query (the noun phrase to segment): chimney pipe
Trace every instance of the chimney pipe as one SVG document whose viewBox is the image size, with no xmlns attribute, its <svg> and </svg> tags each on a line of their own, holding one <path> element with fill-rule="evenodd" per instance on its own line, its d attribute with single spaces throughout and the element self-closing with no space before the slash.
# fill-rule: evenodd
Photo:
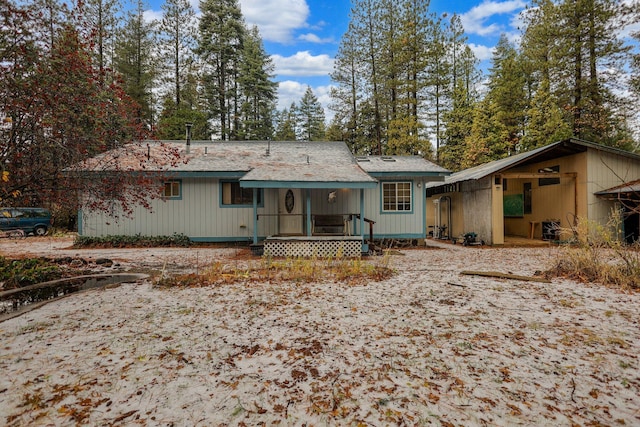
<svg viewBox="0 0 640 427">
<path fill-rule="evenodd" d="M 188 122 L 185 123 L 186 127 L 186 153 L 188 154 L 190 153 L 191 137 L 191 129 L 194 123 Z"/>
</svg>

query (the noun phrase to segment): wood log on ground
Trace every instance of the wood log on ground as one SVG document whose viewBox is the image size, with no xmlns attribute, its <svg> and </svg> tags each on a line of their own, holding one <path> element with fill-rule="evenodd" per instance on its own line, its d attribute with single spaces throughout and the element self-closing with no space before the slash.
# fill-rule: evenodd
<svg viewBox="0 0 640 427">
<path fill-rule="evenodd" d="M 536 277 L 517 275 L 506 273 L 491 271 L 461 271 L 460 274 L 467 275 L 473 275 L 486 277 L 501 278 L 505 279 L 527 281 L 545 283 L 551 283 L 551 281 L 547 279 L 540 277 Z"/>
</svg>

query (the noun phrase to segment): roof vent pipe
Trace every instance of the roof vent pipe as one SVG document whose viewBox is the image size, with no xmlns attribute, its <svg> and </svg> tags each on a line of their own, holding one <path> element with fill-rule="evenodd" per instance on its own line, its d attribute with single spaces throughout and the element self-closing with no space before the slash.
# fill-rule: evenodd
<svg viewBox="0 0 640 427">
<path fill-rule="evenodd" d="M 188 154 L 190 153 L 191 137 L 191 129 L 194 123 L 188 122 L 185 123 L 186 127 L 186 153 Z"/>
</svg>

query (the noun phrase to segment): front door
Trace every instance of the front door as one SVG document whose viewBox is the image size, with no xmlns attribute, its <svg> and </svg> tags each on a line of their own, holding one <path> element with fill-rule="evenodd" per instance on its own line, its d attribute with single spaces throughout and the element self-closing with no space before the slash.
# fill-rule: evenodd
<svg viewBox="0 0 640 427">
<path fill-rule="evenodd" d="M 303 228 L 303 206 L 304 202 L 302 197 L 302 193 L 301 189 L 279 189 L 279 234 L 284 235 L 302 235 L 304 231 Z"/>
</svg>

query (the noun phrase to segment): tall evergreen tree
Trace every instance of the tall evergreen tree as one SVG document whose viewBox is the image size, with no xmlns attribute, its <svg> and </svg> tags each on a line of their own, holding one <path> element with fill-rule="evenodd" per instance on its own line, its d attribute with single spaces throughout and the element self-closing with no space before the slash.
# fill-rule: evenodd
<svg viewBox="0 0 640 427">
<path fill-rule="evenodd" d="M 242 61 L 239 68 L 238 81 L 242 95 L 242 126 L 238 135 L 239 139 L 258 140 L 272 139 L 273 135 L 273 117 L 272 112 L 275 108 L 277 84 L 273 80 L 274 66 L 271 59 L 264 49 L 258 28 L 254 26 L 247 32 L 242 53 Z"/>
<path fill-rule="evenodd" d="M 551 92 L 548 80 L 543 80 L 539 85 L 532 100 L 531 104 L 527 112 L 528 118 L 525 129 L 524 135 L 521 141 L 521 149 L 526 151 L 571 137 L 572 131 L 569 124 L 564 118 L 563 112 L 558 105 L 558 101 Z"/>
<path fill-rule="evenodd" d="M 182 140 L 186 138 L 186 123 L 192 123 L 191 132 L 192 139 L 207 140 L 211 139 L 211 133 L 208 125 L 207 114 L 204 110 L 195 106 L 183 105 L 179 109 L 175 104 L 175 99 L 169 95 L 164 98 L 161 112 L 159 117 L 156 136 L 160 139 L 175 140 Z"/>
<path fill-rule="evenodd" d="M 442 27 L 441 21 L 436 21 L 429 29 L 427 43 L 428 59 L 426 67 L 427 76 L 426 81 L 426 100 L 428 104 L 428 116 L 429 120 L 432 124 L 432 130 L 435 140 L 436 160 L 439 159 L 440 148 L 443 128 L 442 117 L 447 109 L 453 86 L 452 75 L 452 63 L 450 53 L 452 50 L 453 45 L 450 38 Z"/>
<path fill-rule="evenodd" d="M 101 76 L 107 77 L 107 69 L 113 67 L 113 60 L 116 37 L 118 32 L 118 15 L 122 10 L 121 0 L 86 0 L 83 5 L 83 19 L 88 31 L 88 37 L 93 47 L 94 55 L 94 66 L 98 69 Z"/>
<path fill-rule="evenodd" d="M 527 108 L 527 99 L 525 91 L 525 79 L 518 53 L 514 46 L 507 40 L 506 36 L 502 35 L 496 46 L 492 59 L 488 85 L 490 89 L 486 95 L 495 115 L 493 119 L 500 123 L 500 126 L 493 129 L 500 132 L 490 138 L 495 145 L 489 148 L 495 159 L 504 157 L 516 152 L 524 131 L 525 121 L 525 112 Z"/>
<path fill-rule="evenodd" d="M 627 134 L 619 119 L 625 106 L 618 95 L 625 62 L 629 59 L 629 49 L 617 35 L 625 23 L 621 13 L 622 3 L 614 0 L 564 0 L 556 4 L 548 0 L 540 0 L 535 3 L 536 7 L 527 15 L 525 36 L 522 41 L 522 51 L 532 62 L 532 70 L 540 75 L 538 82 L 549 81 L 550 92 L 555 96 L 561 109 L 568 112 L 565 119 L 570 126 L 574 136 L 596 141 L 611 145 L 619 145 Z"/>
<path fill-rule="evenodd" d="M 384 104 L 384 91 L 382 82 L 385 77 L 382 71 L 382 51 L 385 47 L 381 42 L 379 20 L 379 6 L 377 0 L 354 0 L 353 6 L 351 10 L 351 24 L 348 29 L 353 33 L 349 35 L 355 40 L 363 77 L 363 96 L 371 108 L 367 111 L 372 115 L 371 122 L 373 126 L 373 143 L 372 154 L 382 154 L 385 136 L 383 120 L 384 116 L 383 108 Z"/>
<path fill-rule="evenodd" d="M 31 0 L 26 2 L 28 11 L 31 13 L 34 30 L 41 44 L 44 48 L 43 53 L 47 53 L 52 50 L 58 33 L 64 25 L 70 22 L 71 18 L 71 14 L 66 3 L 59 0 Z"/>
<path fill-rule="evenodd" d="M 275 120 L 276 124 L 274 140 L 281 141 L 293 141 L 297 140 L 296 131 L 296 113 L 297 109 L 295 103 L 292 103 L 289 109 L 285 109 L 276 114 Z"/>
<path fill-rule="evenodd" d="M 163 14 L 160 31 L 163 48 L 167 62 L 171 70 L 170 76 L 167 80 L 171 83 L 172 91 L 176 107 L 182 108 L 182 89 L 188 77 L 187 73 L 188 69 L 187 64 L 191 64 L 194 60 L 193 53 L 195 46 L 195 28 L 192 26 L 195 18 L 195 13 L 188 0 L 167 0 L 162 6 Z"/>
<path fill-rule="evenodd" d="M 388 154 L 419 154 L 427 157 L 431 157 L 431 145 L 424 131 L 425 127 L 420 118 L 420 113 L 423 106 L 421 99 L 422 94 L 426 85 L 425 76 L 425 71 L 428 61 L 428 50 L 424 48 L 428 42 L 429 31 L 435 24 L 428 11 L 428 1 L 420 0 L 405 0 L 401 5 L 398 15 L 399 31 L 389 33 L 396 37 L 390 41 L 393 50 L 397 52 L 393 59 L 397 62 L 394 73 L 396 82 L 395 87 L 396 92 L 390 98 L 391 117 L 388 126 Z"/>
<path fill-rule="evenodd" d="M 341 138 L 330 138 L 345 141 L 353 153 L 367 152 L 372 142 L 364 140 L 359 129 L 359 105 L 363 96 L 363 88 L 362 67 L 359 56 L 354 32 L 351 28 L 353 24 L 349 24 L 349 28 L 342 38 L 334 62 L 334 69 L 330 76 L 335 85 L 331 89 L 332 102 L 329 106 L 335 113 L 332 123 L 333 132 L 339 134 Z"/>
<path fill-rule="evenodd" d="M 492 97 L 487 96 L 476 105 L 473 111 L 473 122 L 470 135 L 465 140 L 465 145 L 464 154 L 462 160 L 461 168 L 468 168 L 507 156 L 505 143 L 508 139 L 509 132 L 504 123 L 499 120 L 499 106 Z"/>
<path fill-rule="evenodd" d="M 480 76 L 477 66 L 477 59 L 469 46 L 456 41 L 455 35 L 452 39 L 454 52 L 452 65 L 453 77 L 453 92 L 451 102 L 451 108 L 443 114 L 443 123 L 445 128 L 439 160 L 444 167 L 453 171 L 461 170 L 465 152 L 466 140 L 471 134 L 473 123 L 474 110 L 478 99 L 478 95 L 476 89 Z"/>
<path fill-rule="evenodd" d="M 297 114 L 300 132 L 300 139 L 306 141 L 320 141 L 325 139 L 325 116 L 324 109 L 310 87 L 308 86 L 303 96 L 297 109 Z"/>
<path fill-rule="evenodd" d="M 219 131 L 219 136 L 222 140 L 235 139 L 240 111 L 237 77 L 245 35 L 245 27 L 241 11 L 237 0 L 203 0 L 200 6 L 202 14 L 199 24 L 198 49 L 197 50 L 204 62 L 204 74 L 205 96 L 209 104 L 209 112 Z"/>
<path fill-rule="evenodd" d="M 126 21 L 116 45 L 116 69 L 122 78 L 125 92 L 137 103 L 136 118 L 150 129 L 154 128 L 154 120 L 152 91 L 156 74 L 156 68 L 154 60 L 153 49 L 155 45 L 155 25 L 144 20 L 144 6 L 142 0 L 138 0 L 136 9 L 128 13 Z"/>
</svg>

